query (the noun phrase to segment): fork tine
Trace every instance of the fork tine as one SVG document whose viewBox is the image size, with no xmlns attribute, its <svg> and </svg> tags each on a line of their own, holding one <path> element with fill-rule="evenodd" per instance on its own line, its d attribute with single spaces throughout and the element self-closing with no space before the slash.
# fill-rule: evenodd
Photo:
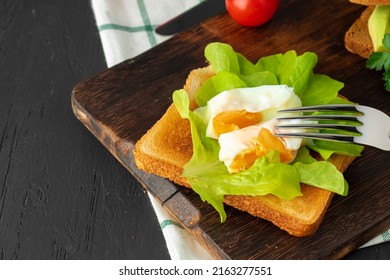
<svg viewBox="0 0 390 280">
<path fill-rule="evenodd" d="M 297 128 L 302 129 L 306 129 L 327 130 L 335 130 L 339 131 L 343 133 L 351 133 L 356 136 L 359 136 L 363 134 L 357 129 L 355 125 L 349 124 L 327 124 L 307 123 L 295 123 L 291 124 L 286 124 L 276 125 L 275 128 L 281 131 L 285 129 Z"/>
<path fill-rule="evenodd" d="M 328 111 L 347 112 L 352 113 L 356 115 L 364 115 L 364 113 L 360 112 L 356 107 L 356 105 L 352 104 L 330 104 L 326 105 L 317 105 L 291 108 L 277 111 L 280 113 L 287 113 L 308 112 L 321 112 Z"/>
<path fill-rule="evenodd" d="M 334 114 L 330 115 L 299 115 L 289 116 L 277 117 L 277 120 L 281 121 L 286 120 L 307 120 L 311 121 L 324 120 L 346 121 L 348 121 L 356 122 L 356 125 L 362 125 L 362 122 L 357 119 L 356 116 L 346 115 L 337 115 Z M 277 112 L 281 112 L 283 111 L 279 111 Z M 293 111 L 296 112 L 298 111 Z"/>
<path fill-rule="evenodd" d="M 365 114 L 358 110 L 354 104 L 329 104 L 327 105 L 318 105 L 302 107 L 298 107 L 281 110 L 278 111 L 279 115 L 281 112 L 283 115 L 276 118 L 280 121 L 287 120 L 303 120 L 318 121 L 322 120 L 341 121 L 349 121 L 353 122 L 355 126 L 359 126 L 364 124 L 357 118 Z M 316 112 L 320 112 L 324 114 L 316 114 L 302 115 L 304 114 L 286 116 L 284 113 L 313 113 Z"/>
<path fill-rule="evenodd" d="M 296 132 L 292 133 L 275 133 L 275 136 L 280 137 L 292 137 L 309 139 L 313 139 L 324 140 L 341 142 L 354 143 L 354 136 L 342 134 L 324 133 L 307 133 Z"/>
</svg>

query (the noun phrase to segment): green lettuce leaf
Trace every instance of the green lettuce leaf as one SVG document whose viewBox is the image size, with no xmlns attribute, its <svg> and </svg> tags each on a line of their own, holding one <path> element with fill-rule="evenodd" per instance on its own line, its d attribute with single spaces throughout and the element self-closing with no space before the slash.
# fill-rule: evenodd
<svg viewBox="0 0 390 280">
<path fill-rule="evenodd" d="M 293 166 L 298 169 L 301 183 L 304 183 L 308 185 L 328 190 L 344 196 L 348 194 L 348 185 L 344 178 L 342 173 L 338 171 L 334 165 L 326 161 L 317 161 L 310 164 L 305 164 L 298 162 Z"/>
<path fill-rule="evenodd" d="M 360 156 L 364 148 L 364 146 L 356 144 L 329 141 L 319 140 L 314 140 L 313 145 L 309 145 L 308 147 L 313 150 L 317 152 L 326 160 L 334 153 L 343 155 L 352 156 Z"/>
<path fill-rule="evenodd" d="M 200 88 L 196 94 L 195 99 L 199 106 L 205 106 L 209 100 L 218 94 L 226 90 L 237 88 L 247 87 L 247 84 L 238 76 L 232 73 L 225 71 L 220 71 L 214 76 L 208 79 Z"/>
<path fill-rule="evenodd" d="M 263 85 L 278 85 L 278 82 L 276 76 L 271 72 L 267 71 L 264 71 L 260 72 L 256 72 L 249 74 L 242 74 L 238 76 L 246 83 L 248 87 L 255 87 Z"/>
<path fill-rule="evenodd" d="M 279 84 L 284 84 L 294 88 L 294 92 L 302 99 L 306 86 L 312 75 L 313 69 L 317 62 L 317 55 L 313 53 L 307 52 L 298 57 L 295 51 L 289 51 L 284 54 L 278 54 L 262 58 L 257 62 L 256 67 L 258 71 L 269 71 L 273 72 L 278 80 Z"/>
<path fill-rule="evenodd" d="M 313 74 L 310 80 L 308 80 L 306 89 L 302 95 L 301 99 L 303 106 L 317 105 L 322 104 L 328 104 L 333 103 L 337 100 L 337 103 L 341 103 L 341 99 L 338 98 L 338 93 L 344 86 L 344 84 L 329 77 L 325 75 L 317 74 Z"/>
<path fill-rule="evenodd" d="M 292 164 L 298 170 L 300 178 L 300 182 L 309 185 L 325 189 L 336 193 L 345 196 L 348 192 L 348 185 L 344 178 L 342 173 L 338 171 L 334 165 L 329 162 L 325 161 L 318 161 L 311 156 L 308 150 L 303 146 L 299 151 L 296 158 Z"/>
<path fill-rule="evenodd" d="M 192 137 L 193 151 L 193 156 L 186 164 L 182 176 L 187 177 L 195 177 L 207 173 L 211 170 L 218 172 L 225 171 L 226 167 L 218 160 L 218 155 L 220 147 L 217 140 L 207 137 L 206 136 L 206 123 L 196 114 L 189 110 L 189 101 L 187 93 L 183 90 L 176 90 L 173 94 L 173 101 L 182 118 L 188 119 L 190 121 L 190 125 Z M 196 168 L 187 168 L 192 166 Z"/>
<path fill-rule="evenodd" d="M 239 173 L 230 174 L 222 163 L 219 163 L 226 169 L 223 173 L 222 168 L 214 170 L 208 169 L 206 173 L 201 173 L 194 177 L 186 176 L 195 192 L 199 194 L 202 200 L 211 204 L 219 212 L 222 222 L 226 220 L 226 215 L 223 205 L 223 199 L 225 195 L 244 195 L 249 196 L 273 194 L 283 199 L 289 200 L 301 195 L 300 188 L 300 178 L 297 169 L 290 165 L 279 162 L 279 155 L 277 151 L 272 151 L 256 160 L 254 164 L 249 168 Z M 200 166 L 191 164 L 186 166 L 184 176 L 187 170 L 196 170 Z"/>
<path fill-rule="evenodd" d="M 234 74 L 240 74 L 240 68 L 238 56 L 234 50 L 231 46 L 227 44 L 215 43 L 211 43 L 206 46 L 204 54 L 206 58 L 213 67 L 213 68 L 217 73 L 221 71 L 225 71 L 230 72 Z M 241 62 L 245 63 L 249 62 L 242 56 L 239 56 L 241 57 Z"/>
</svg>

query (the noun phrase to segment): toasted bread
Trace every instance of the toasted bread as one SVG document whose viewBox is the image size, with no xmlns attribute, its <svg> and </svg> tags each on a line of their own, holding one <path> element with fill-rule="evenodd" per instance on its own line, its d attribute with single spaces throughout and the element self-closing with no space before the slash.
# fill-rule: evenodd
<svg viewBox="0 0 390 280">
<path fill-rule="evenodd" d="M 136 147 L 134 153 L 136 162 L 139 168 L 144 170 L 161 176 L 169 179 L 174 182 L 185 186 L 190 187 L 185 178 L 181 177 L 184 164 L 192 157 L 192 139 L 189 125 L 189 121 L 181 118 L 173 103 L 167 110 L 167 111 L 157 123 L 136 143 Z M 194 109 L 197 105 L 195 101 L 195 93 L 204 81 L 215 74 L 214 70 L 210 67 L 196 69 L 192 71 L 188 77 L 184 88 L 189 95 L 190 103 L 190 110 Z"/>
<path fill-rule="evenodd" d="M 360 17 L 355 21 L 345 34 L 345 39 L 344 37 L 345 45 L 346 49 L 351 52 L 360 56 L 367 59 L 374 50 L 374 47 L 371 38 L 369 34 L 368 25 L 368 20 L 374 9 L 374 6 L 368 6 L 362 13 Z"/>
<path fill-rule="evenodd" d="M 353 3 L 358 4 L 369 6 L 382 5 L 390 5 L 390 0 L 348 0 Z"/>
<path fill-rule="evenodd" d="M 141 169 L 169 179 L 182 186 L 191 187 L 186 179 L 181 176 L 184 164 L 192 157 L 192 144 L 189 121 L 181 118 L 173 103 L 161 118 L 136 144 L 134 154 L 137 166 Z M 332 199 L 333 193 L 325 190 L 305 185 L 301 185 L 303 196 L 287 201 L 273 195 L 257 196 L 225 196 L 224 202 L 229 205 L 258 217 L 265 219 L 292 235 L 301 237 L 311 235 L 317 230 Z M 192 106 L 196 107 L 194 100 L 194 93 L 206 79 L 215 73 L 210 67 L 193 70 L 190 74 L 184 87 L 190 98 Z M 342 172 L 346 169 L 354 158 L 337 155 L 331 158 L 331 162 Z"/>
</svg>

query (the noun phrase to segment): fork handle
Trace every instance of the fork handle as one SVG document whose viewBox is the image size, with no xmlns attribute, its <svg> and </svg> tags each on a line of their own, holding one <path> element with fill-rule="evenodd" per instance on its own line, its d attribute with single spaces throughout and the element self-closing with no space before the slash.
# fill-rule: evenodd
<svg viewBox="0 0 390 280">
<path fill-rule="evenodd" d="M 356 117 L 359 121 L 363 122 L 363 126 L 356 128 L 363 134 L 360 136 L 354 136 L 354 142 L 367 145 L 367 144 L 378 148 L 386 151 L 390 151 L 390 118 L 388 115 L 381 111 L 371 107 L 360 105 L 356 105 L 357 109 L 366 115 Z M 369 115 L 370 120 L 366 119 Z"/>
</svg>

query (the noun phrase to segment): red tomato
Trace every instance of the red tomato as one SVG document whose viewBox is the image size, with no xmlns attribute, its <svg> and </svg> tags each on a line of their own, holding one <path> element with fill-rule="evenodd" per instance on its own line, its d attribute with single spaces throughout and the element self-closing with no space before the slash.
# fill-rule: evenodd
<svg viewBox="0 0 390 280">
<path fill-rule="evenodd" d="M 279 4 L 279 0 L 226 0 L 226 8 L 230 16 L 236 21 L 242 25 L 252 27 L 261 25 L 267 22 L 272 18 L 275 13 L 277 9 Z"/>
</svg>

